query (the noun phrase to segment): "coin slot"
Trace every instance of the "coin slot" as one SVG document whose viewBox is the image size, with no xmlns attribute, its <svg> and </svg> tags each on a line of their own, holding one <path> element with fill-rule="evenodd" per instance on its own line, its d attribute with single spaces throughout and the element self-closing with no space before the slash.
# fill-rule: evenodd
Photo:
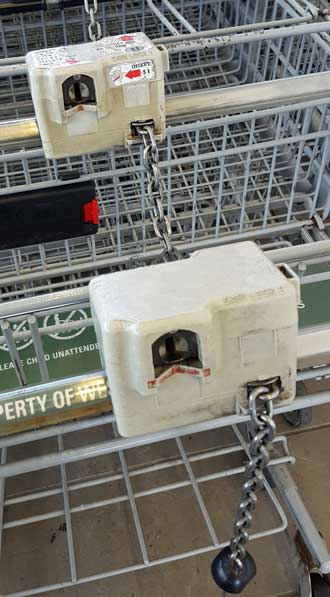
<svg viewBox="0 0 330 597">
<path fill-rule="evenodd" d="M 153 361 L 155 372 L 155 377 L 159 377 L 162 373 L 177 364 L 198 368 L 202 368 L 202 363 L 199 354 L 198 337 L 194 332 L 187 330 L 176 330 L 163 335 L 154 342 L 152 346 Z"/>
<path fill-rule="evenodd" d="M 79 105 L 96 105 L 96 97 L 94 81 L 90 76 L 81 74 L 76 74 L 65 80 L 62 85 L 64 104 L 65 109 L 67 110 Z"/>
</svg>

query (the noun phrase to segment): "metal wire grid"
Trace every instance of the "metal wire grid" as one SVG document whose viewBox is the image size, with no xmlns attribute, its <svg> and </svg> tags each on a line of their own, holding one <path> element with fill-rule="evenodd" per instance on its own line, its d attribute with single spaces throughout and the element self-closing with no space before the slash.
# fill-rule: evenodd
<svg viewBox="0 0 330 597">
<path fill-rule="evenodd" d="M 276 243 L 297 239 L 317 210 L 326 214 L 319 197 L 327 191 L 320 181 L 326 169 L 326 150 L 320 158 L 320 151 L 326 148 L 327 108 L 322 105 L 316 131 L 311 109 L 303 108 L 285 112 L 281 110 L 260 112 L 258 118 L 227 117 L 207 122 L 168 128 L 167 144 L 161 148 L 161 164 L 174 233 L 174 241 L 185 248 L 242 233 L 269 235 Z M 96 273 L 112 267 L 124 267 L 140 264 L 140 254 L 149 255 L 160 249 L 154 239 L 145 203 L 144 174 L 141 164 L 141 152 L 138 148 L 51 162 L 43 159 L 41 150 L 28 148 L 0 156 L 0 185 L 3 193 L 59 183 L 62 173 L 79 171 L 81 178 L 95 178 L 101 209 L 101 227 L 97 236 L 0 252 L 0 275 L 3 291 L 7 298 L 23 296 L 25 292 L 68 287 L 72 284 L 86 282 Z M 315 72 L 329 68 L 329 49 L 318 35 L 269 40 L 218 49 L 176 54 L 167 82 L 167 93 L 190 92 L 215 86 L 226 86 Z M 185 3 L 183 13 L 197 28 L 213 25 L 246 23 L 250 17 L 274 18 L 294 15 L 291 5 L 279 0 L 275 2 L 239 3 L 239 10 L 233 2 Z M 112 3 L 113 15 L 121 8 L 118 28 L 129 31 L 132 18 L 137 19 L 139 3 Z M 140 25 L 145 26 L 150 16 L 153 33 L 163 34 L 164 24 L 151 12 L 147 18 L 145 8 Z M 14 98 L 16 114 L 31 100 Z M 31 18 L 35 23 L 35 15 L 20 17 L 21 25 Z M 11 83 L 14 95 L 17 78 L 13 76 Z M 80 13 L 80 9 L 72 9 L 72 14 Z M 313 120 L 314 132 L 308 131 Z"/>
<path fill-rule="evenodd" d="M 22 597 L 49 592 L 113 577 L 117 575 L 140 570 L 212 551 L 226 544 L 226 539 L 230 532 L 227 519 L 219 520 L 219 500 L 215 499 L 215 507 L 208 502 L 203 486 L 212 483 L 212 495 L 221 495 L 225 478 L 235 484 L 244 469 L 242 458 L 246 449 L 244 438 L 235 424 L 233 428 L 237 441 L 227 441 L 226 431 L 221 436 L 211 430 L 246 421 L 246 416 L 237 414 L 224 418 L 130 439 L 118 438 L 113 415 L 106 415 L 90 420 L 83 420 L 0 439 L 2 474 L 0 485 L 0 543 L 3 547 L 0 591 L 4 597 Z M 154 505 L 159 510 L 171 494 L 177 500 L 179 492 L 186 489 L 190 492 L 185 497 L 194 513 L 194 537 L 188 547 L 182 545 L 178 536 L 176 549 L 161 546 L 161 541 L 152 550 L 146 538 L 154 526 L 146 514 L 149 509 L 143 502 L 149 498 L 160 499 L 160 506 Z M 26 384 L 17 348 L 19 342 L 32 338 L 42 381 L 47 381 L 48 373 L 42 346 L 42 338 L 44 334 L 93 325 L 92 319 L 58 323 L 52 328 L 39 328 L 36 318 L 29 317 L 29 330 L 12 333 L 13 323 L 22 322 L 33 309 L 33 313 L 46 315 L 56 310 L 64 313 L 72 310 L 72 304 L 60 305 L 41 311 L 43 302 L 29 309 L 2 322 L 3 336 L 0 343 L 7 343 L 21 385 Z M 89 529 L 88 542 L 93 541 L 94 521 L 99 517 L 103 519 L 104 537 L 118 530 L 124 547 L 133 546 L 134 560 L 121 550 L 117 560 L 110 541 L 100 548 L 93 542 L 93 550 L 101 554 L 104 549 L 107 555 L 100 564 L 93 559 L 94 569 L 84 560 L 75 535 L 82 526 Z M 23 587 L 19 579 L 20 557 L 15 552 L 16 546 L 10 531 L 14 529 L 19 542 L 31 544 L 31 525 L 36 525 L 35 540 L 41 532 L 43 561 L 48 562 L 53 575 L 47 582 L 42 575 L 48 564 L 35 568 L 33 587 Z M 287 524 L 285 515 L 269 485 L 265 482 L 266 493 L 261 500 L 259 523 L 253 534 L 254 539 L 276 534 L 284 530 Z M 59 565 L 54 562 L 53 550 L 48 556 L 46 545 L 55 529 L 60 529 L 66 538 Z M 276 449 L 280 446 L 282 455 L 274 454 L 271 466 L 295 461 L 289 455 L 285 438 L 277 437 Z M 139 454 L 138 448 L 166 441 L 165 447 L 160 446 L 161 460 L 150 458 L 150 451 Z M 299 372 L 299 378 L 328 376 L 329 367 L 319 368 L 313 371 Z M 10 580 L 6 574 L 6 563 L 17 556 L 17 574 Z M 101 429 L 102 437 L 93 437 L 84 436 L 85 430 Z M 91 512 L 93 526 L 78 517 Z M 324 403 L 329 400 L 329 396 L 316 395 L 314 402 Z M 51 438 L 57 439 L 57 448 L 45 442 Z M 86 307 L 87 302 L 82 299 L 74 308 Z M 38 471 L 46 469 L 46 477 L 38 477 Z M 205 470 L 205 463 L 210 463 L 210 469 Z M 225 468 L 220 458 L 226 458 Z M 166 481 L 161 476 L 163 472 L 167 474 Z M 125 506 L 119 512 L 117 505 Z M 33 476 L 28 477 L 25 473 L 32 472 Z M 286 404 L 282 410 L 291 409 Z M 264 519 L 269 522 L 264 528 Z M 31 391 L 41 392 L 35 387 Z M 86 464 L 80 469 L 82 460 Z M 83 379 L 89 378 L 85 372 Z"/>
<path fill-rule="evenodd" d="M 290 238 L 294 241 L 301 238 L 302 230 L 312 224 L 312 218 L 317 214 L 325 218 L 329 212 L 327 177 L 329 157 L 329 105 L 324 104 L 317 106 L 304 104 L 257 112 L 168 127 L 167 139 L 160 149 L 161 168 L 168 207 L 172 222 L 174 243 L 185 250 L 235 239 L 239 234 L 254 238 L 270 238 L 275 242 Z M 39 150 L 33 150 L 9 155 L 1 162 L 0 179 L 5 193 L 15 189 L 27 189 L 60 184 L 61 174 L 68 171 L 79 172 L 82 180 L 91 178 L 95 180 L 100 201 L 100 230 L 96 236 L 5 251 L 0 253 L 0 275 L 1 285 L 8 298 L 45 287 L 50 290 L 88 281 L 89 277 L 103 271 L 140 265 L 142 261 L 157 261 L 160 257 L 160 247 L 154 236 L 145 199 L 145 176 L 142 164 L 142 149 L 134 146 L 130 149 L 61 160 L 47 161 L 41 157 Z"/>
<path fill-rule="evenodd" d="M 116 35 L 124 31 L 131 32 L 142 30 L 153 39 L 158 35 L 185 33 L 192 29 L 198 30 L 223 27 L 227 25 L 241 25 L 247 23 L 284 18 L 297 15 L 297 8 L 292 8 L 292 4 L 283 0 L 243 0 L 239 3 L 232 0 L 172 0 L 171 5 L 179 14 L 179 19 L 162 1 L 132 0 L 113 0 L 99 3 L 98 18 L 102 26 L 103 35 Z M 0 58 L 13 58 L 25 54 L 32 49 L 84 42 L 88 41 L 88 18 L 82 6 L 62 10 L 54 9 L 43 12 L 8 15 L 2 17 L 0 27 Z M 161 11 L 163 19 L 159 19 L 159 14 L 155 14 L 153 7 Z M 166 21 L 172 29 L 165 25 Z"/>
<path fill-rule="evenodd" d="M 28 51 L 39 48 L 80 43 L 89 41 L 87 28 L 88 24 L 88 19 L 83 6 L 61 10 L 52 10 L 46 13 L 43 12 L 2 17 L 0 30 L 2 58 L 14 58 L 21 55 L 25 55 Z M 161 35 L 171 33 L 155 13 L 148 7 L 147 3 L 140 0 L 130 0 L 126 2 L 116 0 L 111 2 L 103 2 L 99 3 L 98 18 L 102 26 L 103 35 L 117 35 L 124 31 L 133 32 L 142 30 L 152 38 Z M 242 10 L 236 10 L 232 0 L 217 1 L 215 5 L 207 0 L 198 1 L 194 0 L 172 2 L 173 7 L 179 10 L 182 15 L 192 28 L 199 30 L 203 27 L 208 28 L 209 23 L 221 28 L 225 13 L 232 24 L 238 24 L 242 14 Z M 187 28 L 183 26 L 182 22 L 169 13 L 167 21 L 179 33 L 187 32 Z M 249 8 L 253 3 L 249 0 L 244 6 L 244 15 L 256 15 L 256 11 Z"/>
<path fill-rule="evenodd" d="M 205 88 L 230 86 L 272 78 L 288 76 L 292 74 L 304 74 L 308 68 L 315 71 L 324 70 L 329 67 L 328 50 L 309 35 L 285 43 L 285 39 L 255 44 L 245 44 L 219 49 L 202 49 L 196 52 L 181 52 L 170 57 L 170 71 L 166 76 L 166 94 L 198 91 Z M 126 7 L 126 3 L 112 3 L 108 8 L 106 3 L 101 4 L 105 30 L 107 34 L 115 34 L 125 31 L 143 30 L 153 38 L 164 35 L 164 18 L 171 33 L 189 32 L 203 29 L 246 24 L 258 20 L 277 19 L 295 16 L 295 11 L 283 0 L 251 3 L 251 1 L 236 3 L 221 0 L 211 3 L 195 2 L 173 4 L 172 10 L 180 9 L 180 20 L 170 11 L 167 19 L 166 5 L 157 15 L 145 3 L 137 2 L 130 4 Z M 87 41 L 85 28 L 80 25 L 86 21 L 86 15 L 83 8 L 76 8 L 62 11 L 58 32 L 51 16 L 45 20 L 44 13 L 41 13 L 41 22 L 48 26 L 52 35 L 56 32 L 55 39 L 49 37 L 45 28 L 42 38 L 32 29 L 31 40 L 24 28 L 29 26 L 30 15 L 26 16 L 21 15 L 14 31 L 23 33 L 24 47 L 16 50 L 20 53 L 36 48 Z M 10 119 L 33 115 L 33 108 L 26 76 L 16 76 L 0 79 L 0 114 L 2 119 Z M 11 29 L 6 26 L 6 17 L 2 22 L 3 37 L 7 36 L 8 40 L 4 42 L 3 49 L 6 59 L 12 55 L 6 48 L 8 44 L 15 46 L 11 41 Z M 71 11 L 77 15 L 77 36 L 75 27 L 71 22 Z M 107 7 L 110 11 L 109 15 L 111 30 L 106 29 Z M 271 53 L 278 69 L 273 68 L 271 73 Z M 68 34 L 65 28 L 67 22 Z M 174 21 L 178 27 L 174 27 Z"/>
<path fill-rule="evenodd" d="M 233 429 L 237 441 L 225 430 L 220 434 L 216 429 L 226 427 L 229 422 L 246 420 L 245 416 L 237 415 L 135 438 L 117 438 L 114 415 L 104 415 L 95 419 L 83 420 L 0 439 L 2 478 L 0 484 L 0 544 L 2 548 L 0 592 L 5 597 L 27 597 L 94 582 L 213 551 L 225 545 L 233 513 L 223 508 L 221 517 L 218 497 L 211 503 L 208 496 L 223 495 L 225 479 L 230 480 L 232 498 L 229 503 L 234 503 L 247 447 L 243 437 L 235 423 Z M 193 514 L 194 534 L 185 545 L 180 540 L 180 526 L 186 523 L 181 519 L 172 523 L 176 541 L 176 549 L 160 541 L 151 516 L 149 499 L 155 500 L 152 507 L 158 512 L 166 507 L 169 496 L 179 504 L 182 490 L 186 511 Z M 274 535 L 286 529 L 287 521 L 281 505 L 266 481 L 265 493 L 261 498 L 258 510 L 260 516 L 251 539 Z M 25 554 L 32 586 L 27 587 L 20 572 L 22 561 L 17 545 L 31 545 L 31 558 L 36 557 L 30 541 L 32 533 L 37 546 L 40 540 L 44 566 L 29 566 L 30 556 Z M 11 345 L 21 339 L 33 338 L 42 379 L 43 363 L 38 348 L 44 329 L 33 330 L 11 334 L 1 340 Z M 271 465 L 293 463 L 284 437 L 278 437 Z M 87 529 L 89 542 L 98 556 L 90 562 L 86 561 L 86 549 L 81 550 L 76 536 Z M 65 540 L 57 560 L 51 545 L 59 530 Z M 92 320 L 56 324 L 56 331 L 93 324 Z M 103 532 L 100 547 L 94 539 L 97 519 L 101 519 Z M 121 549 L 117 556 L 112 546 L 116 532 L 120 534 Z M 14 560 L 16 573 L 10 579 L 6 573 L 9 560 Z M 317 369 L 313 377 L 328 374 L 329 368 Z M 329 401 L 329 396 L 316 395 L 315 403 Z M 21 321 L 28 315 L 16 313 L 12 320 Z M 138 450 L 155 444 L 155 452 Z M 62 313 L 73 308 L 68 305 L 59 308 Z M 39 476 L 38 471 L 46 470 L 46 477 Z M 164 522 L 167 528 L 169 521 L 165 515 Z M 84 301 L 75 307 L 85 306 Z M 49 443 L 52 437 L 57 444 Z M 33 477 L 25 474 L 33 471 Z"/>
<path fill-rule="evenodd" d="M 219 87 L 239 84 L 294 74 L 323 70 L 328 67 L 328 47 L 317 44 L 315 36 L 302 36 L 301 40 L 292 38 L 287 44 L 284 40 L 257 44 L 253 52 L 254 44 L 244 44 L 229 48 L 201 50 L 197 52 L 181 52 L 171 57 L 171 70 L 167 77 L 166 91 L 169 95 L 178 92 L 190 92 L 215 86 Z M 209 28 L 240 25 L 260 20 L 264 21 L 292 17 L 298 14 L 287 1 L 281 0 L 262 2 L 249 0 L 236 4 L 230 0 L 211 2 L 182 2 L 171 4 L 166 0 L 166 5 L 160 4 L 161 13 L 152 0 L 146 2 L 127 2 L 102 3 L 102 17 L 106 31 L 106 19 L 109 19 L 112 34 L 128 31 L 143 30 L 153 38 L 164 33 L 164 22 L 168 24 L 167 29 L 172 33 L 189 32 Z M 11 60 L 11 53 L 7 48 L 15 48 L 16 56 L 23 52 L 42 47 L 87 41 L 85 28 L 80 27 L 86 21 L 86 14 L 83 7 L 58 11 L 51 11 L 45 18 L 45 12 L 1 18 L 0 23 L 4 60 Z M 33 114 L 33 109 L 26 76 L 1 78 L 0 97 L 0 112 L 3 119 L 29 115 Z M 274 67 L 270 73 L 270 57 L 273 52 L 277 53 L 276 64 L 278 69 L 279 63 L 283 63 L 280 74 Z M 13 42 L 11 37 L 14 32 L 23 43 L 22 49 Z M 35 29 L 38 23 L 43 25 L 42 36 Z M 56 26 L 56 20 L 52 18 L 53 13 L 62 15 Z M 250 68 L 255 62 L 260 63 L 255 70 Z M 171 19 L 177 22 L 178 28 L 174 27 Z M 71 12 L 75 17 L 76 21 L 71 22 Z M 16 25 L 10 26 L 12 18 Z M 167 9 L 169 13 L 169 19 L 165 15 Z M 31 27 L 31 36 L 27 35 Z M 172 10 L 166 8 L 168 3 Z"/>
<path fill-rule="evenodd" d="M 92 474 L 86 477 L 81 476 L 82 468 L 70 469 L 63 463 L 59 468 L 59 475 L 54 471 L 54 484 L 49 487 L 40 486 L 27 489 L 30 485 L 23 482 L 21 490 L 5 495 L 3 478 L 0 490 L 0 511 L 5 507 L 2 525 L 2 539 L 3 551 L 2 566 L 6 569 L 6 558 L 13 558 L 10 547 L 10 530 L 15 529 L 24 539 L 24 526 L 27 533 L 31 533 L 29 526 L 39 523 L 59 520 L 65 522 L 66 549 L 61 562 L 61 574 L 54 563 L 55 572 L 61 579 L 55 577 L 53 582 L 42 586 L 37 573 L 35 579 L 35 586 L 17 591 L 19 571 L 15 579 L 8 579 L 5 574 L 1 574 L 1 594 L 5 597 L 22 597 L 44 593 L 112 577 L 121 574 L 144 569 L 215 550 L 226 544 L 217 515 L 203 497 L 203 485 L 212 483 L 215 493 L 221 492 L 221 480 L 242 474 L 244 470 L 243 458 L 247 447 L 238 428 L 233 426 L 234 438 L 225 446 L 210 440 L 210 436 L 195 436 L 197 450 L 187 438 L 176 436 L 161 449 L 167 457 L 154 461 L 141 462 L 141 456 L 131 458 L 131 451 L 119 450 L 102 462 L 100 468 L 96 459 L 89 463 Z M 118 503 L 127 507 L 121 511 L 129 527 L 130 543 L 136 544 L 136 558 L 127 565 L 116 567 L 116 558 L 109 542 L 109 550 L 114 564 L 106 569 L 86 572 L 86 562 L 83 569 L 77 562 L 76 554 L 79 550 L 75 538 L 75 524 L 77 515 L 88 512 L 100 517 L 100 510 L 105 509 L 107 527 L 113 531 L 114 521 L 118 515 Z M 199 530 L 194 549 L 180 550 L 180 536 L 178 542 L 177 554 L 162 552 L 161 544 L 152 549 L 147 546 L 145 526 L 146 522 L 143 500 L 158 497 L 161 505 L 172 494 L 174 501 L 180 492 L 187 488 L 191 490 L 195 504 L 187 497 L 194 512 L 196 503 L 196 525 Z M 266 480 L 265 495 L 261 501 L 262 510 L 268 512 L 270 527 L 265 529 L 264 524 L 254 529 L 252 540 L 282 532 L 287 526 L 286 517 L 280 504 Z M 289 455 L 285 437 L 278 437 L 276 447 L 282 446 L 283 455 L 275 455 L 270 464 L 272 466 L 295 461 Z M 11 456 L 10 438 L 1 440 L 2 465 Z M 108 426 L 101 429 L 108 439 L 117 437 L 112 416 L 108 415 Z M 73 441 L 68 436 L 58 432 L 57 437 L 58 452 L 63 451 L 64 445 Z M 24 507 L 36 503 L 36 514 L 24 518 Z M 211 473 L 198 474 L 199 466 L 209 462 Z M 231 458 L 232 466 L 223 468 L 222 457 Z M 125 525 L 120 523 L 121 538 L 125 543 Z M 231 532 L 226 522 L 222 521 L 226 534 Z M 167 473 L 167 483 L 162 482 L 162 472 Z M 94 420 L 95 427 L 99 426 L 100 421 Z M 94 422 L 88 421 L 88 428 L 92 427 Z M 92 492 L 97 489 L 97 500 Z M 19 476 L 16 482 L 19 489 L 20 483 Z M 80 424 L 75 424 L 77 434 Z M 38 431 L 33 438 L 38 439 Z M 69 566 L 64 563 L 68 558 Z M 30 441 L 27 434 L 25 440 Z M 27 450 L 29 445 L 23 444 Z M 93 539 L 89 534 L 89 542 Z M 135 538 L 131 535 L 135 531 Z"/>
<path fill-rule="evenodd" d="M 317 212 L 320 196 L 323 215 L 328 209 L 321 196 L 322 176 L 327 166 L 328 120 L 328 106 L 318 107 L 318 126 L 316 131 L 313 106 L 298 106 L 291 110 L 264 111 L 255 117 L 243 119 L 232 117 L 209 122 L 170 128 L 167 144 L 162 150 L 162 169 L 177 243 L 190 246 L 216 239 L 225 232 L 229 235 L 249 230 L 270 228 L 273 235 L 287 234 L 291 225 L 297 223 L 296 232 Z M 124 451 L 118 451 L 120 470 L 88 480 L 70 480 L 64 463 L 60 467 L 60 484 L 50 489 L 39 488 L 33 492 L 4 496 L 4 479 L 1 483 L 0 494 L 6 507 L 6 517 L 2 527 L 5 531 L 50 519 L 65 518 L 70 579 L 16 592 L 14 588 L 5 589 L 7 596 L 22 597 L 98 580 L 214 550 L 222 545 L 215 530 L 216 525 L 202 497 L 202 484 L 242 473 L 243 465 L 202 476 L 195 475 L 193 466 L 196 462 L 239 452 L 245 447 L 243 438 L 235 428 L 240 444 L 190 455 L 180 437 L 174 439 L 180 457 L 133 469 L 128 466 Z M 10 271 L 17 280 L 8 296 L 33 292 L 36 278 L 32 271 L 37 271 L 49 289 L 79 283 L 81 263 L 89 268 L 88 274 L 95 275 L 102 260 L 113 261 L 115 267 L 127 267 L 139 261 L 139 252 L 151 252 L 155 248 L 145 208 L 143 178 L 139 150 L 127 151 L 49 163 L 38 155 L 30 158 L 28 152 L 17 162 L 5 161 L 2 174 L 6 189 L 52 182 L 56 185 L 62 171 L 79 169 L 83 176 L 95 178 L 101 200 L 104 229 L 97 237 L 6 252 L 1 270 L 7 282 Z M 139 563 L 78 577 L 75 551 L 73 514 L 118 503 L 128 504 L 140 552 Z M 185 487 L 191 487 L 210 539 L 201 548 L 149 559 L 139 508 L 139 498 L 178 490 Z M 172 467 L 184 467 L 187 479 L 134 492 L 134 478 Z M 72 496 L 87 488 L 105 486 L 116 481 L 123 481 L 124 492 L 116 496 L 87 502 L 83 497 L 78 505 L 70 506 Z M 54 510 L 48 509 L 28 518 L 10 515 L 12 508 L 37 499 L 40 504 L 60 494 L 64 505 Z M 273 492 L 266 483 L 267 493 L 280 519 L 280 524 L 270 529 L 255 532 L 254 538 L 277 533 L 286 528 L 286 518 Z M 5 465 L 8 447 L 14 440 L 2 440 L 2 464 Z M 280 53 L 278 48 L 273 65 L 273 75 L 277 72 Z M 292 461 L 287 454 L 282 458 L 274 459 L 272 464 Z M 63 451 L 63 437 L 58 434 L 58 450 Z M 204 69 L 203 75 L 207 85 L 212 78 Z M 85 422 L 70 428 L 80 430 L 87 426 Z M 38 432 L 29 437 L 37 440 Z"/>
<path fill-rule="evenodd" d="M 170 71 L 166 76 L 166 91 L 167 95 L 178 93 L 191 93 L 207 89 L 229 87 L 307 74 L 329 70 L 330 66 L 329 47 L 321 38 L 316 38 L 310 35 L 303 35 L 294 37 L 245 43 L 225 47 L 188 52 L 170 55 L 171 63 Z"/>
</svg>

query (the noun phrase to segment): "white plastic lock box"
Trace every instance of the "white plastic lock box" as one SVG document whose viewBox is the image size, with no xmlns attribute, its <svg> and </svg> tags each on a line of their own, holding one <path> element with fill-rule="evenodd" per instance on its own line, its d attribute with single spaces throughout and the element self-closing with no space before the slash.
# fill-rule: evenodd
<svg viewBox="0 0 330 597">
<path fill-rule="evenodd" d="M 166 49 L 161 46 L 156 47 L 143 33 L 132 33 L 102 39 L 98 41 L 77 45 L 44 49 L 30 52 L 26 56 L 31 92 L 41 138 L 46 158 L 56 158 L 77 155 L 105 150 L 117 145 L 122 146 L 133 140 L 131 124 L 137 121 L 153 121 L 156 139 L 161 140 L 165 138 L 165 116 L 164 71 L 168 70 L 168 55 Z"/>
<path fill-rule="evenodd" d="M 280 400 L 291 400 L 295 394 L 298 327 L 297 305 L 299 301 L 299 280 L 286 266 L 276 267 L 253 242 L 246 242 L 195 252 L 190 259 L 100 276 L 91 281 L 89 288 L 93 316 L 120 434 L 130 436 L 209 419 L 234 412 L 246 401 L 248 383 L 280 376 L 282 386 Z"/>
</svg>

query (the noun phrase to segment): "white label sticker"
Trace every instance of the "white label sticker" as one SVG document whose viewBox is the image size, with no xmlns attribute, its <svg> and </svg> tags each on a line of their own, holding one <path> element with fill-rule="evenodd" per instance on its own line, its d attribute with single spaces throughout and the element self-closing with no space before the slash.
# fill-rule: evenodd
<svg viewBox="0 0 330 597">
<path fill-rule="evenodd" d="M 94 62 L 99 58 L 115 54 L 123 54 L 141 52 L 152 49 L 152 44 L 148 38 L 142 33 L 134 33 L 104 38 L 96 42 L 91 42 L 83 44 L 38 50 L 33 52 L 35 64 L 39 67 L 50 68 L 61 66 L 70 66 L 81 63 Z"/>
<path fill-rule="evenodd" d="M 155 80 L 155 73 L 154 64 L 152 60 L 148 60 L 131 63 L 119 64 L 111 68 L 110 73 L 111 80 L 114 86 L 118 86 L 138 82 L 142 80 Z"/>
<path fill-rule="evenodd" d="M 124 34 L 108 38 L 106 45 L 112 51 L 118 53 L 139 52 L 147 50 L 152 48 L 152 44 L 148 38 L 142 33 L 134 33 L 130 34 Z"/>
<path fill-rule="evenodd" d="M 34 54 L 37 65 L 41 67 L 48 67 L 72 65 L 77 64 L 82 61 L 78 51 L 75 46 L 69 46 L 65 47 L 51 48 L 35 51 Z"/>
</svg>

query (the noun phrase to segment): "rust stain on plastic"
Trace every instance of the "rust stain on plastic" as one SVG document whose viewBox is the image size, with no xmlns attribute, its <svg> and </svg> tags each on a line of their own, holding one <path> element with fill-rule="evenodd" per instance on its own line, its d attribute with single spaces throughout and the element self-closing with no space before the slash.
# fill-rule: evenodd
<svg viewBox="0 0 330 597">
<path fill-rule="evenodd" d="M 156 387 L 161 383 L 162 383 L 171 377 L 176 374 L 184 374 L 196 376 L 201 377 L 209 377 L 211 374 L 211 368 L 200 369 L 179 365 L 174 365 L 169 369 L 161 376 L 157 379 L 149 380 L 148 383 L 148 388 L 152 389 Z"/>
</svg>

